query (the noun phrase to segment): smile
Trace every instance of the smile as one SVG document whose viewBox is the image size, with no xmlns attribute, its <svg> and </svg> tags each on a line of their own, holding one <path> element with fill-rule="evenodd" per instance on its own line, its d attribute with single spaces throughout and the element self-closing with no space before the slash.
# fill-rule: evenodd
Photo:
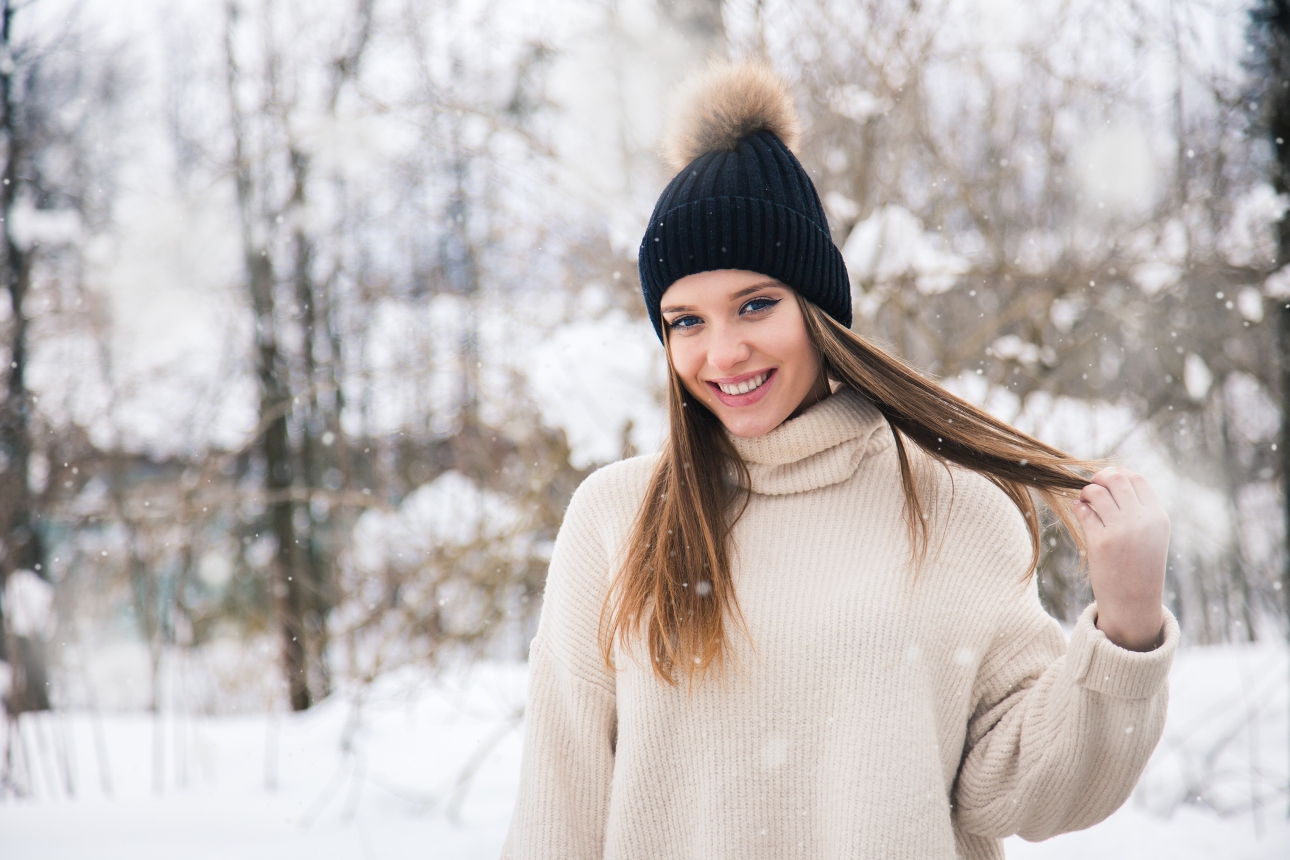
<svg viewBox="0 0 1290 860">
<path fill-rule="evenodd" d="M 737 384 L 733 384 L 713 383 L 723 392 L 730 395 L 738 395 L 745 394 L 758 388 L 766 382 L 770 375 L 770 371 L 764 371 L 756 376 Z"/>
<path fill-rule="evenodd" d="M 741 379 L 737 377 L 727 382 L 705 381 L 708 387 L 717 400 L 728 407 L 749 407 L 760 401 L 772 387 L 777 375 L 775 368 L 753 373 Z"/>
</svg>

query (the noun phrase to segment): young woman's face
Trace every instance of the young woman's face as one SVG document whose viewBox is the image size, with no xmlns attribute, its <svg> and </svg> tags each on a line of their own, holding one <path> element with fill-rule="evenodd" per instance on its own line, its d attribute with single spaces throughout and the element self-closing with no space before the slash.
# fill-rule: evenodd
<svg viewBox="0 0 1290 860">
<path fill-rule="evenodd" d="M 801 310 L 791 289 L 766 276 L 743 270 L 716 270 L 694 274 L 674 282 L 662 296 L 661 307 L 673 367 L 688 392 L 707 406 L 733 435 L 741 437 L 758 437 L 830 393 L 818 352 L 810 341 Z"/>
</svg>

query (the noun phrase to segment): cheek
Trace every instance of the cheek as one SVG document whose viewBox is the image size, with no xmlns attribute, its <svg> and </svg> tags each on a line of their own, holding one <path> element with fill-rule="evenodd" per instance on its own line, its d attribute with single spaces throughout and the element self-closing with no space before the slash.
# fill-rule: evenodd
<svg viewBox="0 0 1290 860">
<path fill-rule="evenodd" d="M 705 353 L 694 343 L 689 342 L 695 338 L 683 339 L 670 340 L 669 349 L 672 364 L 676 372 L 687 388 L 694 392 L 695 387 L 699 385 L 697 377 L 704 365 Z"/>
<path fill-rule="evenodd" d="M 798 317 L 775 332 L 774 341 L 767 343 L 767 349 L 780 360 L 790 375 L 799 380 L 804 379 L 813 381 L 818 371 L 818 359 L 817 354 L 806 333 L 803 322 Z"/>
<path fill-rule="evenodd" d="M 803 374 L 813 382 L 820 370 L 820 361 L 819 356 L 815 348 L 808 338 L 804 337 L 796 344 L 797 354 L 797 360 L 800 364 Z"/>
</svg>

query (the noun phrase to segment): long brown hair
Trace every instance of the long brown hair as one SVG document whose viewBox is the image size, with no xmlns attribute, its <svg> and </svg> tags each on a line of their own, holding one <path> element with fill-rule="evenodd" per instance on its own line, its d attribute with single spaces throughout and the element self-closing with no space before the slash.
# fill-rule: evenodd
<svg viewBox="0 0 1290 860">
<path fill-rule="evenodd" d="M 628 540 L 624 562 L 617 572 L 601 615 L 601 648 L 610 667 L 615 640 L 626 647 L 644 631 L 653 670 L 659 679 L 674 686 L 682 674 L 692 683 L 725 660 L 727 616 L 742 626 L 730 565 L 730 533 L 750 498 L 748 471 L 716 416 L 684 388 L 671 362 L 666 325 L 663 329 L 669 367 L 668 403 L 670 430 Z M 1026 575 L 1032 575 L 1040 557 L 1040 510 L 1036 497 L 1054 513 L 1082 553 L 1085 545 L 1071 506 L 1096 464 L 1076 459 L 1013 428 L 949 392 L 831 318 L 817 306 L 795 293 L 811 340 L 830 379 L 863 395 L 883 414 L 894 435 L 914 566 L 921 564 L 930 541 L 926 507 L 908 450 L 910 442 L 941 464 L 954 463 L 980 473 L 1004 491 L 1022 513 L 1031 537 L 1032 558 Z"/>
</svg>

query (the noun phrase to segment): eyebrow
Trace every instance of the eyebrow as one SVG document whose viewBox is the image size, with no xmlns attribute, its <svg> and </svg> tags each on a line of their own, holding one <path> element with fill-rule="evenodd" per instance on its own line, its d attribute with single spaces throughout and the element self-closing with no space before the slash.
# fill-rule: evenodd
<svg viewBox="0 0 1290 860">
<path fill-rule="evenodd" d="M 737 291 L 729 296 L 729 300 L 733 301 L 753 293 L 758 292 L 768 287 L 783 288 L 783 285 L 776 281 L 772 280 L 768 280 Z M 660 309 L 660 314 L 695 311 L 695 307 L 682 305 L 676 305 L 674 306 L 668 306 Z"/>
</svg>

